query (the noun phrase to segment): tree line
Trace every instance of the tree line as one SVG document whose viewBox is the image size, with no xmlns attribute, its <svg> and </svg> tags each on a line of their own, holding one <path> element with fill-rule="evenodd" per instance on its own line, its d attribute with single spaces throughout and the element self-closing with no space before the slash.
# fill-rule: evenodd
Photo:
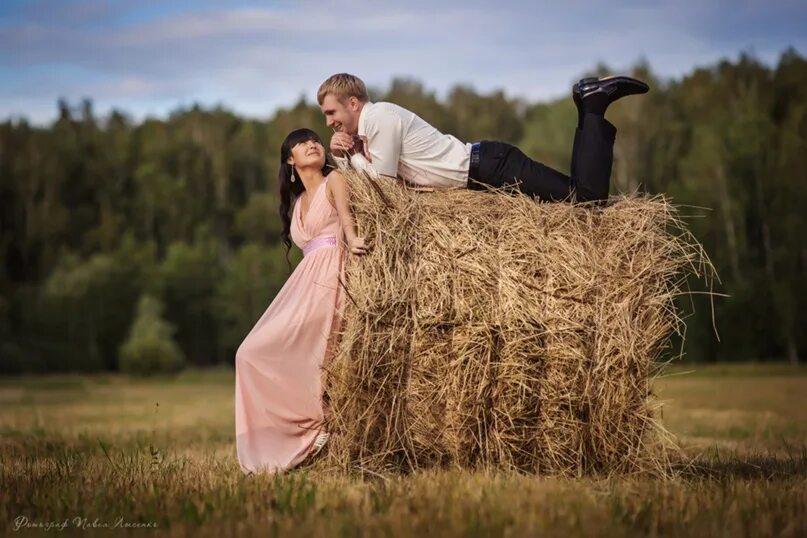
<svg viewBox="0 0 807 538">
<path fill-rule="evenodd" d="M 177 109 L 166 118 L 136 122 L 119 110 L 99 118 L 88 99 L 76 105 L 58 101 L 58 118 L 49 126 L 35 126 L 20 118 L 0 123 L 0 373 L 113 370 L 138 362 L 131 357 L 148 356 L 174 370 L 184 365 L 232 364 L 236 348 L 290 274 L 279 238 L 277 175 L 280 143 L 290 130 L 307 125 L 328 141 L 331 135 L 316 104 L 302 98 L 294 106 L 278 110 L 270 120 L 245 119 L 221 107 Z M 635 65 L 631 74 L 649 82 L 651 93 L 616 102 L 607 115 L 618 128 L 611 192 L 667 193 L 681 209 L 696 237 L 703 243 L 722 279 L 714 291 L 729 295 L 710 304 L 705 296 L 688 297 L 681 305 L 688 314 L 684 357 L 694 361 L 787 359 L 797 362 L 807 349 L 807 326 L 798 313 L 807 307 L 807 242 L 802 238 L 807 200 L 807 60 L 791 48 L 772 67 L 747 54 L 694 70 L 680 79 L 660 80 L 645 61 Z M 496 139 L 516 143 L 530 156 L 567 173 L 577 113 L 570 97 L 537 104 L 511 98 L 501 91 L 484 94 L 459 84 L 440 100 L 418 80 L 398 78 L 385 90 L 371 89 L 371 99 L 393 101 L 416 112 L 439 129 L 466 141 Z M 602 75 L 610 70 L 601 64 L 589 74 Z M 712 307 L 720 340 L 712 329 Z M 292 264 L 301 257 L 295 249 Z"/>
</svg>

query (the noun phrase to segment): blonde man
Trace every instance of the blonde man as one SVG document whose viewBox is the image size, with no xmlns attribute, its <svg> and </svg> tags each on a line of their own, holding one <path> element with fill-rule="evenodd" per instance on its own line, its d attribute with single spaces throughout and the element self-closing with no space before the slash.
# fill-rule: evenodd
<svg viewBox="0 0 807 538">
<path fill-rule="evenodd" d="M 414 113 L 393 103 L 370 101 L 364 82 L 353 74 L 341 73 L 330 76 L 320 87 L 317 97 L 327 125 L 335 130 L 330 142 L 330 149 L 338 159 L 350 158 L 352 165 L 374 175 L 399 177 L 413 184 L 436 188 L 463 187 L 482 191 L 486 185 L 497 187 L 516 185 L 522 193 L 548 201 L 571 201 L 582 202 L 605 200 L 608 195 L 616 129 L 604 116 L 607 108 L 614 101 L 628 95 L 647 93 L 649 85 L 629 77 L 584 78 L 573 86 L 573 98 L 578 110 L 578 123 L 571 155 L 571 177 L 527 157 L 519 148 L 505 142 L 484 140 L 476 143 L 464 143 L 451 135 L 441 133 Z"/>
</svg>

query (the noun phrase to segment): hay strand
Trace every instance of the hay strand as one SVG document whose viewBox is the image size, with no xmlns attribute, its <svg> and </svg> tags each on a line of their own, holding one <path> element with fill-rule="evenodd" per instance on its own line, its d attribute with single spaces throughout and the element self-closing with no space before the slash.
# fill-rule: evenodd
<svg viewBox="0 0 807 538">
<path fill-rule="evenodd" d="M 333 433 L 325 464 L 343 470 L 381 475 L 437 466 L 465 468 L 492 467 L 575 476 L 594 473 L 668 472 L 674 442 L 658 421 L 652 381 L 672 335 L 684 329 L 674 301 L 691 273 L 707 280 L 717 277 L 708 258 L 665 196 L 615 196 L 603 207 L 543 203 L 504 191 L 481 192 L 462 189 L 431 193 L 414 191 L 392 181 L 376 181 L 356 173 L 346 173 L 359 230 L 373 247 L 367 257 L 350 256 L 346 269 L 347 300 L 339 345 L 326 375 L 330 406 L 328 426 Z"/>
</svg>

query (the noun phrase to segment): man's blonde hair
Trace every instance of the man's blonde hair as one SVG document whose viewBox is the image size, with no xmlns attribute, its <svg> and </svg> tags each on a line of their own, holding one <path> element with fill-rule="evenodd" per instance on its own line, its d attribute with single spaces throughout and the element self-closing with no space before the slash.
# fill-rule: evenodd
<svg viewBox="0 0 807 538">
<path fill-rule="evenodd" d="M 364 82 L 356 76 L 345 73 L 339 73 L 331 76 L 323 82 L 319 89 L 317 94 L 318 102 L 321 106 L 327 94 L 333 94 L 341 103 L 351 97 L 355 97 L 360 101 L 365 103 L 369 101 L 369 97 Z"/>
</svg>

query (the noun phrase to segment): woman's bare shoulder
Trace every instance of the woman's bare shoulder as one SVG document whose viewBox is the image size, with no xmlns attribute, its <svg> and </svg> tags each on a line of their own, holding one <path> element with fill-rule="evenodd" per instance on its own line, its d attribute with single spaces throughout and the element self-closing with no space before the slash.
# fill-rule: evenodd
<svg viewBox="0 0 807 538">
<path fill-rule="evenodd" d="M 326 197 L 333 206 L 335 202 L 333 190 L 334 184 L 336 184 L 338 188 L 344 189 L 345 184 L 345 180 L 343 175 L 338 170 L 333 170 L 328 174 L 326 178 L 327 182 L 325 186 L 326 188 Z"/>
</svg>

